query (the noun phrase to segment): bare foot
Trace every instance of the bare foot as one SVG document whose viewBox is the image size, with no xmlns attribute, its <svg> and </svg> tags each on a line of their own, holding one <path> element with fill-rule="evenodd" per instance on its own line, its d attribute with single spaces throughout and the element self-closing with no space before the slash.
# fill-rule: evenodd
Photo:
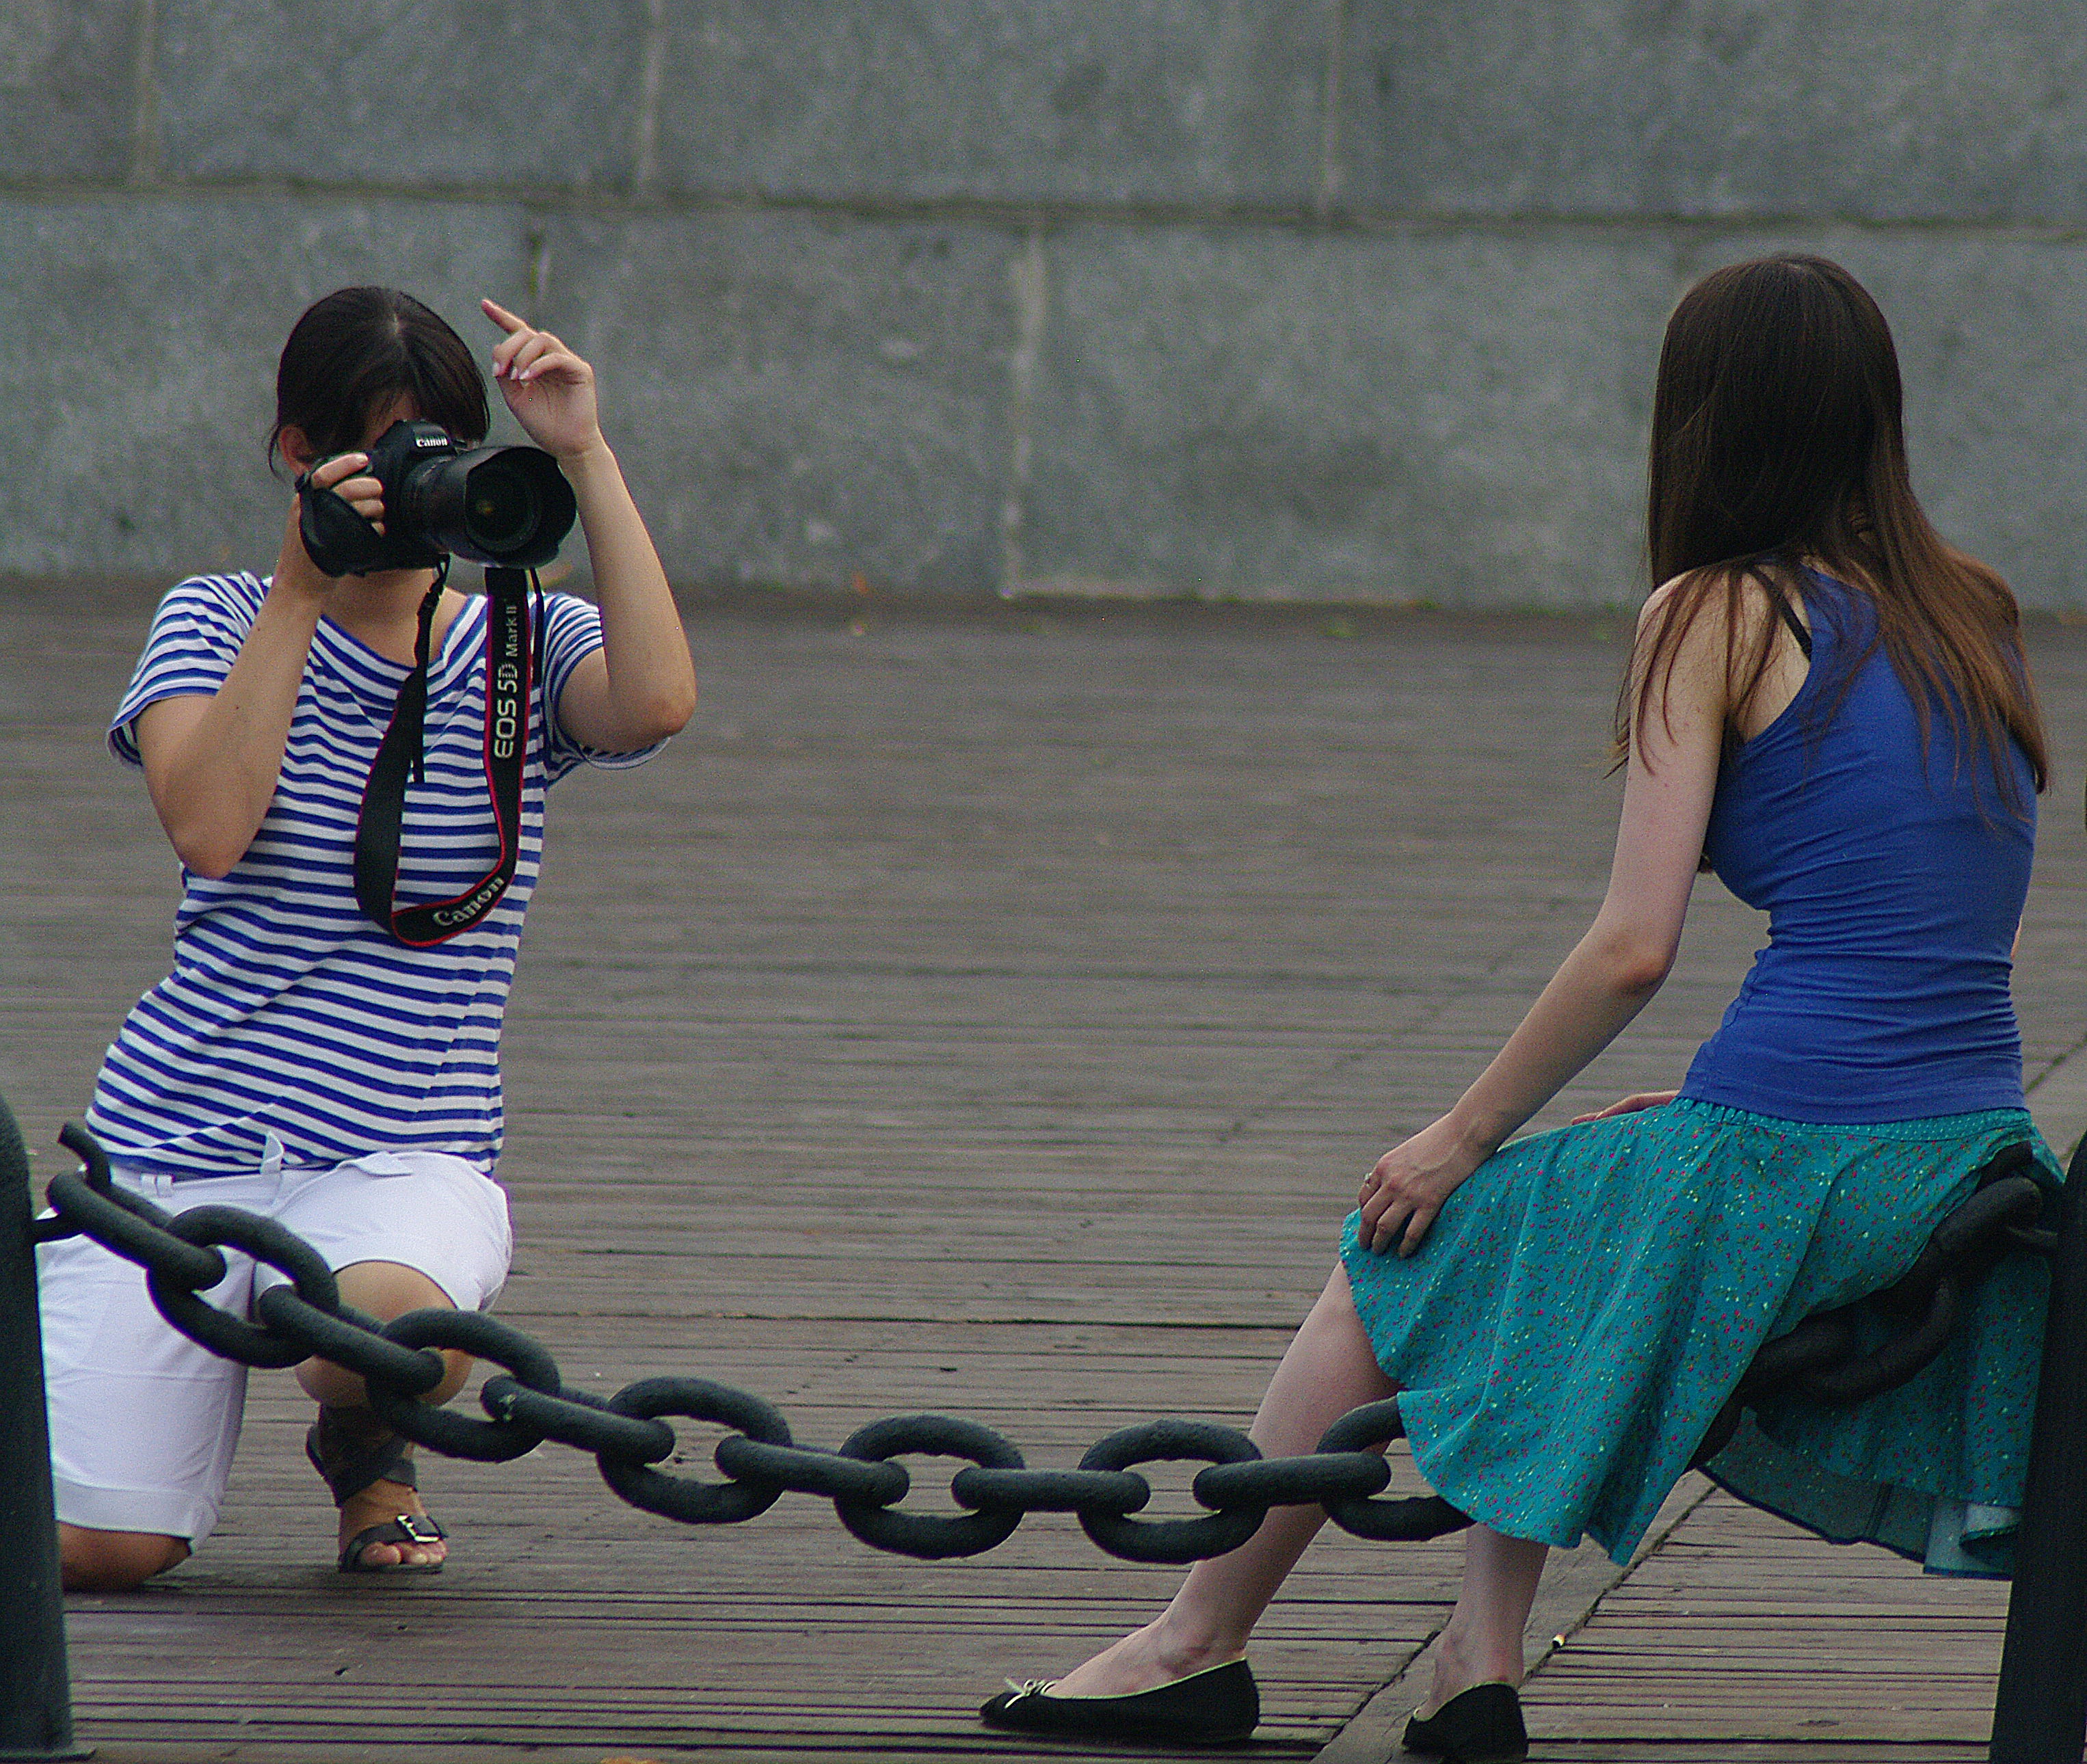
<svg viewBox="0 0 2087 1764">
<path fill-rule="evenodd" d="M 344 1552 L 352 1539 L 360 1532 L 403 1515 L 425 1519 L 427 1512 L 416 1489 L 391 1480 L 380 1480 L 348 1498 L 340 1506 L 337 1548 Z M 424 1544 L 373 1542 L 365 1546 L 357 1560 L 364 1569 L 431 1566 L 446 1560 L 447 1544 L 439 1539 Z"/>
<path fill-rule="evenodd" d="M 1243 1647 L 1185 1644 L 1164 1632 L 1164 1617 L 1117 1642 L 1051 1686 L 1052 1696 L 1087 1697 L 1126 1695 L 1151 1689 L 1205 1669 L 1244 1657 Z"/>
</svg>

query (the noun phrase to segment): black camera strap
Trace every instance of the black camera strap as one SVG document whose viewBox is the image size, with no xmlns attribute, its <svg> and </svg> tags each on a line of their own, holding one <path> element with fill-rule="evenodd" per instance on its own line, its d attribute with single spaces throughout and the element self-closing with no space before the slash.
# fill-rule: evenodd
<svg viewBox="0 0 2087 1764">
<path fill-rule="evenodd" d="M 519 858 L 522 782 L 528 744 L 535 661 L 528 601 L 529 575 L 518 568 L 490 567 L 485 572 L 487 616 L 484 764 L 501 846 L 497 864 L 463 893 L 440 901 L 395 905 L 405 787 L 409 771 L 416 782 L 425 782 L 424 737 L 433 617 L 443 592 L 446 559 L 419 610 L 414 667 L 401 689 L 365 786 L 356 831 L 354 869 L 356 898 L 364 912 L 403 946 L 430 948 L 475 926 L 497 905 L 512 880 Z"/>
</svg>

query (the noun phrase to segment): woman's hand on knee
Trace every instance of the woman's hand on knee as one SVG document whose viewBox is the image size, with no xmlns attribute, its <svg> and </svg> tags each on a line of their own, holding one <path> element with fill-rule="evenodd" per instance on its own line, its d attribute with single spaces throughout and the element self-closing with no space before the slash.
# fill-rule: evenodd
<svg viewBox="0 0 2087 1764">
<path fill-rule="evenodd" d="M 1483 1160 L 1447 1116 L 1382 1156 L 1365 1178 L 1358 1197 L 1361 1214 L 1359 1239 L 1365 1247 L 1378 1253 L 1393 1249 L 1403 1258 L 1417 1251 L 1447 1198 Z"/>
</svg>

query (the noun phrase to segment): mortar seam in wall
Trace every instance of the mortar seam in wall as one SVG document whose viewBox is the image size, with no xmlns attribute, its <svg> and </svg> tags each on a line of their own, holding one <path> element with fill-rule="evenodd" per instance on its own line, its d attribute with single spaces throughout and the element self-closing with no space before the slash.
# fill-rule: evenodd
<svg viewBox="0 0 2087 1764">
<path fill-rule="evenodd" d="M 641 198 L 651 191 L 658 176 L 658 125 L 664 70 L 666 33 L 664 0 L 647 0 L 647 25 L 639 101 L 633 143 L 633 187 Z"/>
<path fill-rule="evenodd" d="M 83 200 L 152 194 L 186 199 L 389 201 L 432 206 L 452 203 L 612 214 L 711 218 L 773 214 L 924 224 L 969 224 L 1026 233 L 1032 226 L 1106 225 L 1155 230 L 1185 227 L 1363 235 L 1405 231 L 1514 236 L 1556 233 L 1714 236 L 1837 229 L 1880 236 L 1979 236 L 2058 245 L 2087 243 L 2087 215 L 2077 221 L 2022 220 L 1958 215 L 1884 217 L 1785 211 L 1710 216 L 1653 211 L 1626 215 L 1536 210 L 1515 215 L 1444 210 L 1332 207 L 1324 213 L 1299 204 L 1148 204 L 1020 198 L 961 199 L 776 195 L 755 192 L 625 194 L 612 189 L 531 185 L 337 183 L 301 177 L 170 179 L 160 173 L 126 179 L 10 179 L 0 175 L 0 198 Z"/>
<path fill-rule="evenodd" d="M 156 98 L 157 0 L 139 0 L 136 17 L 136 51 L 134 68 L 134 109 L 131 171 L 128 182 L 134 186 L 158 186 L 164 181 Z"/>
<path fill-rule="evenodd" d="M 1048 310 L 1048 266 L 1044 255 L 1044 229 L 1040 224 L 1031 227 L 1023 249 L 1009 264 L 1016 326 L 1015 343 L 1009 355 L 1009 481 L 1002 513 L 1002 561 L 999 594 L 1009 599 L 1022 592 L 1026 573 L 1024 535 L 1031 458 L 1031 402 Z"/>
<path fill-rule="evenodd" d="M 1346 53 L 1351 0 L 1330 0 L 1330 34 L 1322 92 L 1322 118 L 1319 190 L 1314 212 L 1322 222 L 1331 216 L 1338 203 L 1344 181 L 1342 161 L 1340 124 L 1343 64 Z"/>
</svg>

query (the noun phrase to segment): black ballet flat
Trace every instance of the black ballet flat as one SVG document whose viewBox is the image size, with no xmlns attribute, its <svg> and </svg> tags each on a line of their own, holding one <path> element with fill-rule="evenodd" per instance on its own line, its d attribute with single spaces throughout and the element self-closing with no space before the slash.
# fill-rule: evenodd
<svg viewBox="0 0 2087 1764">
<path fill-rule="evenodd" d="M 1406 1750 L 1439 1757 L 1446 1764 L 1517 1764 L 1528 1757 L 1528 1737 L 1515 1687 L 1499 1682 L 1475 1685 L 1447 1702 L 1432 1717 L 1412 1716 L 1402 1740 Z"/>
<path fill-rule="evenodd" d="M 1048 1737 L 1176 1746 L 1218 1745 L 1248 1738 L 1259 1721 L 1259 1694 L 1246 1661 L 1240 1660 L 1206 1669 L 1146 1692 L 1111 1697 L 1058 1697 L 1049 1695 L 1048 1682 L 1035 1681 L 996 1696 L 981 1707 L 981 1719 L 992 1727 Z"/>
</svg>

